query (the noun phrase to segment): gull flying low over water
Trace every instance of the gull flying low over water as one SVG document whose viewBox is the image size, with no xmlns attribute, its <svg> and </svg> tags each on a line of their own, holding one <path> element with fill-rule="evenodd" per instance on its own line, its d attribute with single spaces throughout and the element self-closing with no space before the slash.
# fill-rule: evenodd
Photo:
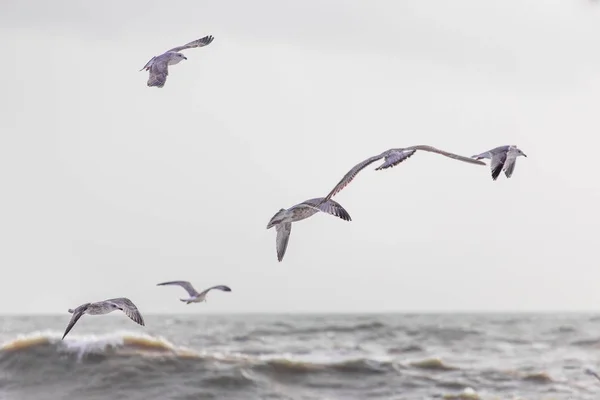
<svg viewBox="0 0 600 400">
<path fill-rule="evenodd" d="M 512 176 L 515 166 L 517 157 L 520 156 L 528 157 L 515 145 L 506 145 L 504 146 L 500 146 L 480 154 L 472 156 L 473 159 L 479 160 L 484 158 L 491 159 L 490 165 L 492 173 L 492 179 L 496 180 L 503 169 L 507 178 Z"/>
<path fill-rule="evenodd" d="M 457 160 L 473 164 L 486 165 L 483 162 L 435 148 L 427 145 L 417 145 L 404 148 L 389 149 L 378 155 L 369 158 L 354 166 L 339 182 L 323 200 L 328 200 L 347 186 L 356 176 L 359 172 L 369 165 L 383 158 L 385 162 L 375 169 L 380 170 L 394 167 L 410 157 L 418 150 L 436 153 Z"/>
<path fill-rule="evenodd" d="M 179 53 L 182 50 L 193 48 L 206 46 L 214 40 L 213 36 L 209 35 L 181 46 L 173 48 L 158 56 L 152 57 L 140 71 L 145 70 L 149 71 L 149 78 L 147 82 L 147 86 L 161 88 L 165 85 L 168 74 L 168 66 L 176 64 L 185 59 L 186 61 L 188 59 L 183 54 Z"/>
<path fill-rule="evenodd" d="M 193 303 L 206 302 L 206 296 L 209 291 L 215 289 L 227 292 L 231 292 L 231 289 L 227 286 L 223 285 L 219 285 L 211 287 L 199 293 L 197 292 L 190 282 L 186 281 L 170 281 L 157 284 L 157 286 L 170 285 L 176 285 L 180 286 L 187 291 L 190 297 L 186 299 L 179 299 L 187 304 Z"/>
<path fill-rule="evenodd" d="M 347 221 L 351 221 L 351 218 L 347 211 L 338 203 L 332 200 L 327 200 L 323 198 L 310 199 L 286 209 L 281 209 L 272 217 L 267 226 L 267 230 L 275 225 L 277 234 L 276 239 L 276 245 L 278 261 L 282 261 L 286 251 L 291 231 L 292 223 L 308 218 L 320 211 L 333 215 Z"/>
<path fill-rule="evenodd" d="M 92 303 L 86 303 L 74 309 L 69 309 L 68 312 L 73 314 L 73 315 L 66 329 L 62 339 L 68 334 L 75 324 L 84 314 L 97 315 L 107 314 L 116 310 L 121 310 L 132 320 L 140 325 L 145 326 L 145 324 L 142 316 L 132 301 L 127 298 L 116 298 Z"/>
</svg>

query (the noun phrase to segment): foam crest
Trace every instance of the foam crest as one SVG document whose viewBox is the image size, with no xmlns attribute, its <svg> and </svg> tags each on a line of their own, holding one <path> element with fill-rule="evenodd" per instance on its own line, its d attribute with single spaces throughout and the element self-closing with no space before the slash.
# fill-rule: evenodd
<svg viewBox="0 0 600 400">
<path fill-rule="evenodd" d="M 61 341 L 62 333 L 54 331 L 38 331 L 19 335 L 14 339 L 7 341 L 0 347 L 0 351 L 4 352 L 27 351 L 46 346 L 55 347 L 56 351 L 76 354 L 80 357 L 86 354 L 112 354 L 125 355 L 129 354 L 150 355 L 172 355 L 184 357 L 193 357 L 199 355 L 188 349 L 176 346 L 164 338 L 136 332 L 123 331 L 104 334 L 70 335 Z"/>
</svg>

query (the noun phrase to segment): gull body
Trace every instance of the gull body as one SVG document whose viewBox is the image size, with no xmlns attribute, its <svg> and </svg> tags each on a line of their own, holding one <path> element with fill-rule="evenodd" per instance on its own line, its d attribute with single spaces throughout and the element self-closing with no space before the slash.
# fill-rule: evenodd
<svg viewBox="0 0 600 400">
<path fill-rule="evenodd" d="M 92 303 L 86 303 L 74 309 L 69 309 L 68 312 L 73 314 L 62 338 L 63 340 L 75 324 L 84 314 L 95 315 L 101 315 L 110 313 L 117 310 L 123 311 L 129 318 L 140 325 L 145 326 L 143 318 L 139 311 L 132 301 L 127 298 L 116 298 Z"/>
<path fill-rule="evenodd" d="M 514 171 L 517 157 L 522 156 L 527 157 L 527 155 L 520 150 L 516 145 L 505 145 L 497 147 L 485 152 L 472 156 L 472 158 L 477 160 L 484 159 L 491 159 L 490 164 L 492 179 L 495 181 L 503 170 L 507 178 L 511 177 Z"/>
<path fill-rule="evenodd" d="M 184 302 L 187 304 L 195 303 L 206 302 L 206 296 L 208 292 L 214 289 L 223 291 L 227 292 L 231 292 L 231 289 L 227 286 L 223 285 L 219 285 L 213 286 L 199 293 L 194 288 L 189 281 L 170 281 L 157 284 L 157 286 L 171 285 L 175 285 L 180 286 L 189 294 L 189 298 L 180 299 L 180 301 Z"/>
<path fill-rule="evenodd" d="M 369 165 L 379 160 L 384 159 L 384 163 L 374 170 L 380 170 L 390 168 L 396 166 L 410 157 L 418 150 L 436 153 L 450 158 L 472 164 L 485 165 L 483 162 L 467 157 L 441 150 L 431 146 L 425 145 L 416 145 L 404 148 L 395 148 L 387 150 L 377 155 L 367 159 L 354 166 L 337 184 L 324 199 L 329 200 L 343 189 L 355 178 L 358 173 Z"/>
<path fill-rule="evenodd" d="M 152 57 L 140 71 L 144 70 L 149 71 L 149 78 L 146 84 L 150 87 L 156 87 L 161 88 L 165 85 L 168 74 L 168 66 L 177 64 L 182 61 L 188 59 L 180 51 L 191 48 L 199 47 L 203 47 L 211 43 L 214 39 L 214 37 L 209 35 L 181 46 L 176 47 L 167 51 L 161 55 Z"/>
<path fill-rule="evenodd" d="M 310 199 L 286 209 L 281 209 L 272 217 L 267 226 L 267 230 L 275 226 L 277 234 L 276 241 L 276 246 L 278 261 L 282 261 L 286 251 L 291 231 L 292 222 L 297 222 L 310 217 L 319 212 L 323 212 L 333 215 L 346 221 L 351 221 L 351 218 L 347 211 L 338 203 L 332 200 L 326 200 L 323 198 Z"/>
</svg>

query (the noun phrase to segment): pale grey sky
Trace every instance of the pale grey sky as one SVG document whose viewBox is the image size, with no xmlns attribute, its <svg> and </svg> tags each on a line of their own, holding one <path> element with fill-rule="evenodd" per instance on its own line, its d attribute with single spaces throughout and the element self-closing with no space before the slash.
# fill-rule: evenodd
<svg viewBox="0 0 600 400">
<path fill-rule="evenodd" d="M 279 0 L 155 3 L 111 0 L 101 2 L 3 0 L 0 4 L 0 75 L 4 77 L 0 98 L 1 250 L 0 312 L 61 313 L 81 303 L 120 296 L 130 297 L 143 312 L 241 312 L 597 309 L 600 305 L 600 266 L 597 257 L 600 187 L 595 161 L 600 140 L 600 7 L 586 0 L 427 1 Z M 517 144 L 529 157 L 519 159 L 513 177 L 492 182 L 488 169 L 421 152 L 397 168 L 379 172 L 367 168 L 336 198 L 354 219 L 348 223 L 322 213 L 294 225 L 284 262 L 276 262 L 275 232 L 265 227 L 275 211 L 327 193 L 355 163 L 389 148 L 427 144 L 469 156 L 503 144 Z M 146 87 L 147 72 L 137 72 L 153 55 L 211 33 L 216 38 L 208 48 L 186 50 L 187 60 L 173 67 L 164 89 Z M 233 293 L 211 293 L 206 304 L 186 306 L 176 300 L 186 294 L 179 288 L 155 287 L 158 281 L 188 279 L 199 289 L 216 284 L 229 284 Z"/>
</svg>

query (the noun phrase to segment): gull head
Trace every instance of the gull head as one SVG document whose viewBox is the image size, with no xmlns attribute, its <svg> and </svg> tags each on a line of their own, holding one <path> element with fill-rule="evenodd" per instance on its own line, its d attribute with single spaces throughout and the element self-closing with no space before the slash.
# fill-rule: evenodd
<svg viewBox="0 0 600 400">
<path fill-rule="evenodd" d="M 522 156 L 527 157 L 527 155 L 515 145 L 516 146 L 512 146 L 512 148 L 515 152 L 517 155 L 518 156 Z"/>
<path fill-rule="evenodd" d="M 187 57 L 180 53 L 170 53 L 170 55 L 168 63 L 169 65 L 173 65 L 178 63 L 182 61 L 183 60 L 187 60 Z"/>
</svg>

